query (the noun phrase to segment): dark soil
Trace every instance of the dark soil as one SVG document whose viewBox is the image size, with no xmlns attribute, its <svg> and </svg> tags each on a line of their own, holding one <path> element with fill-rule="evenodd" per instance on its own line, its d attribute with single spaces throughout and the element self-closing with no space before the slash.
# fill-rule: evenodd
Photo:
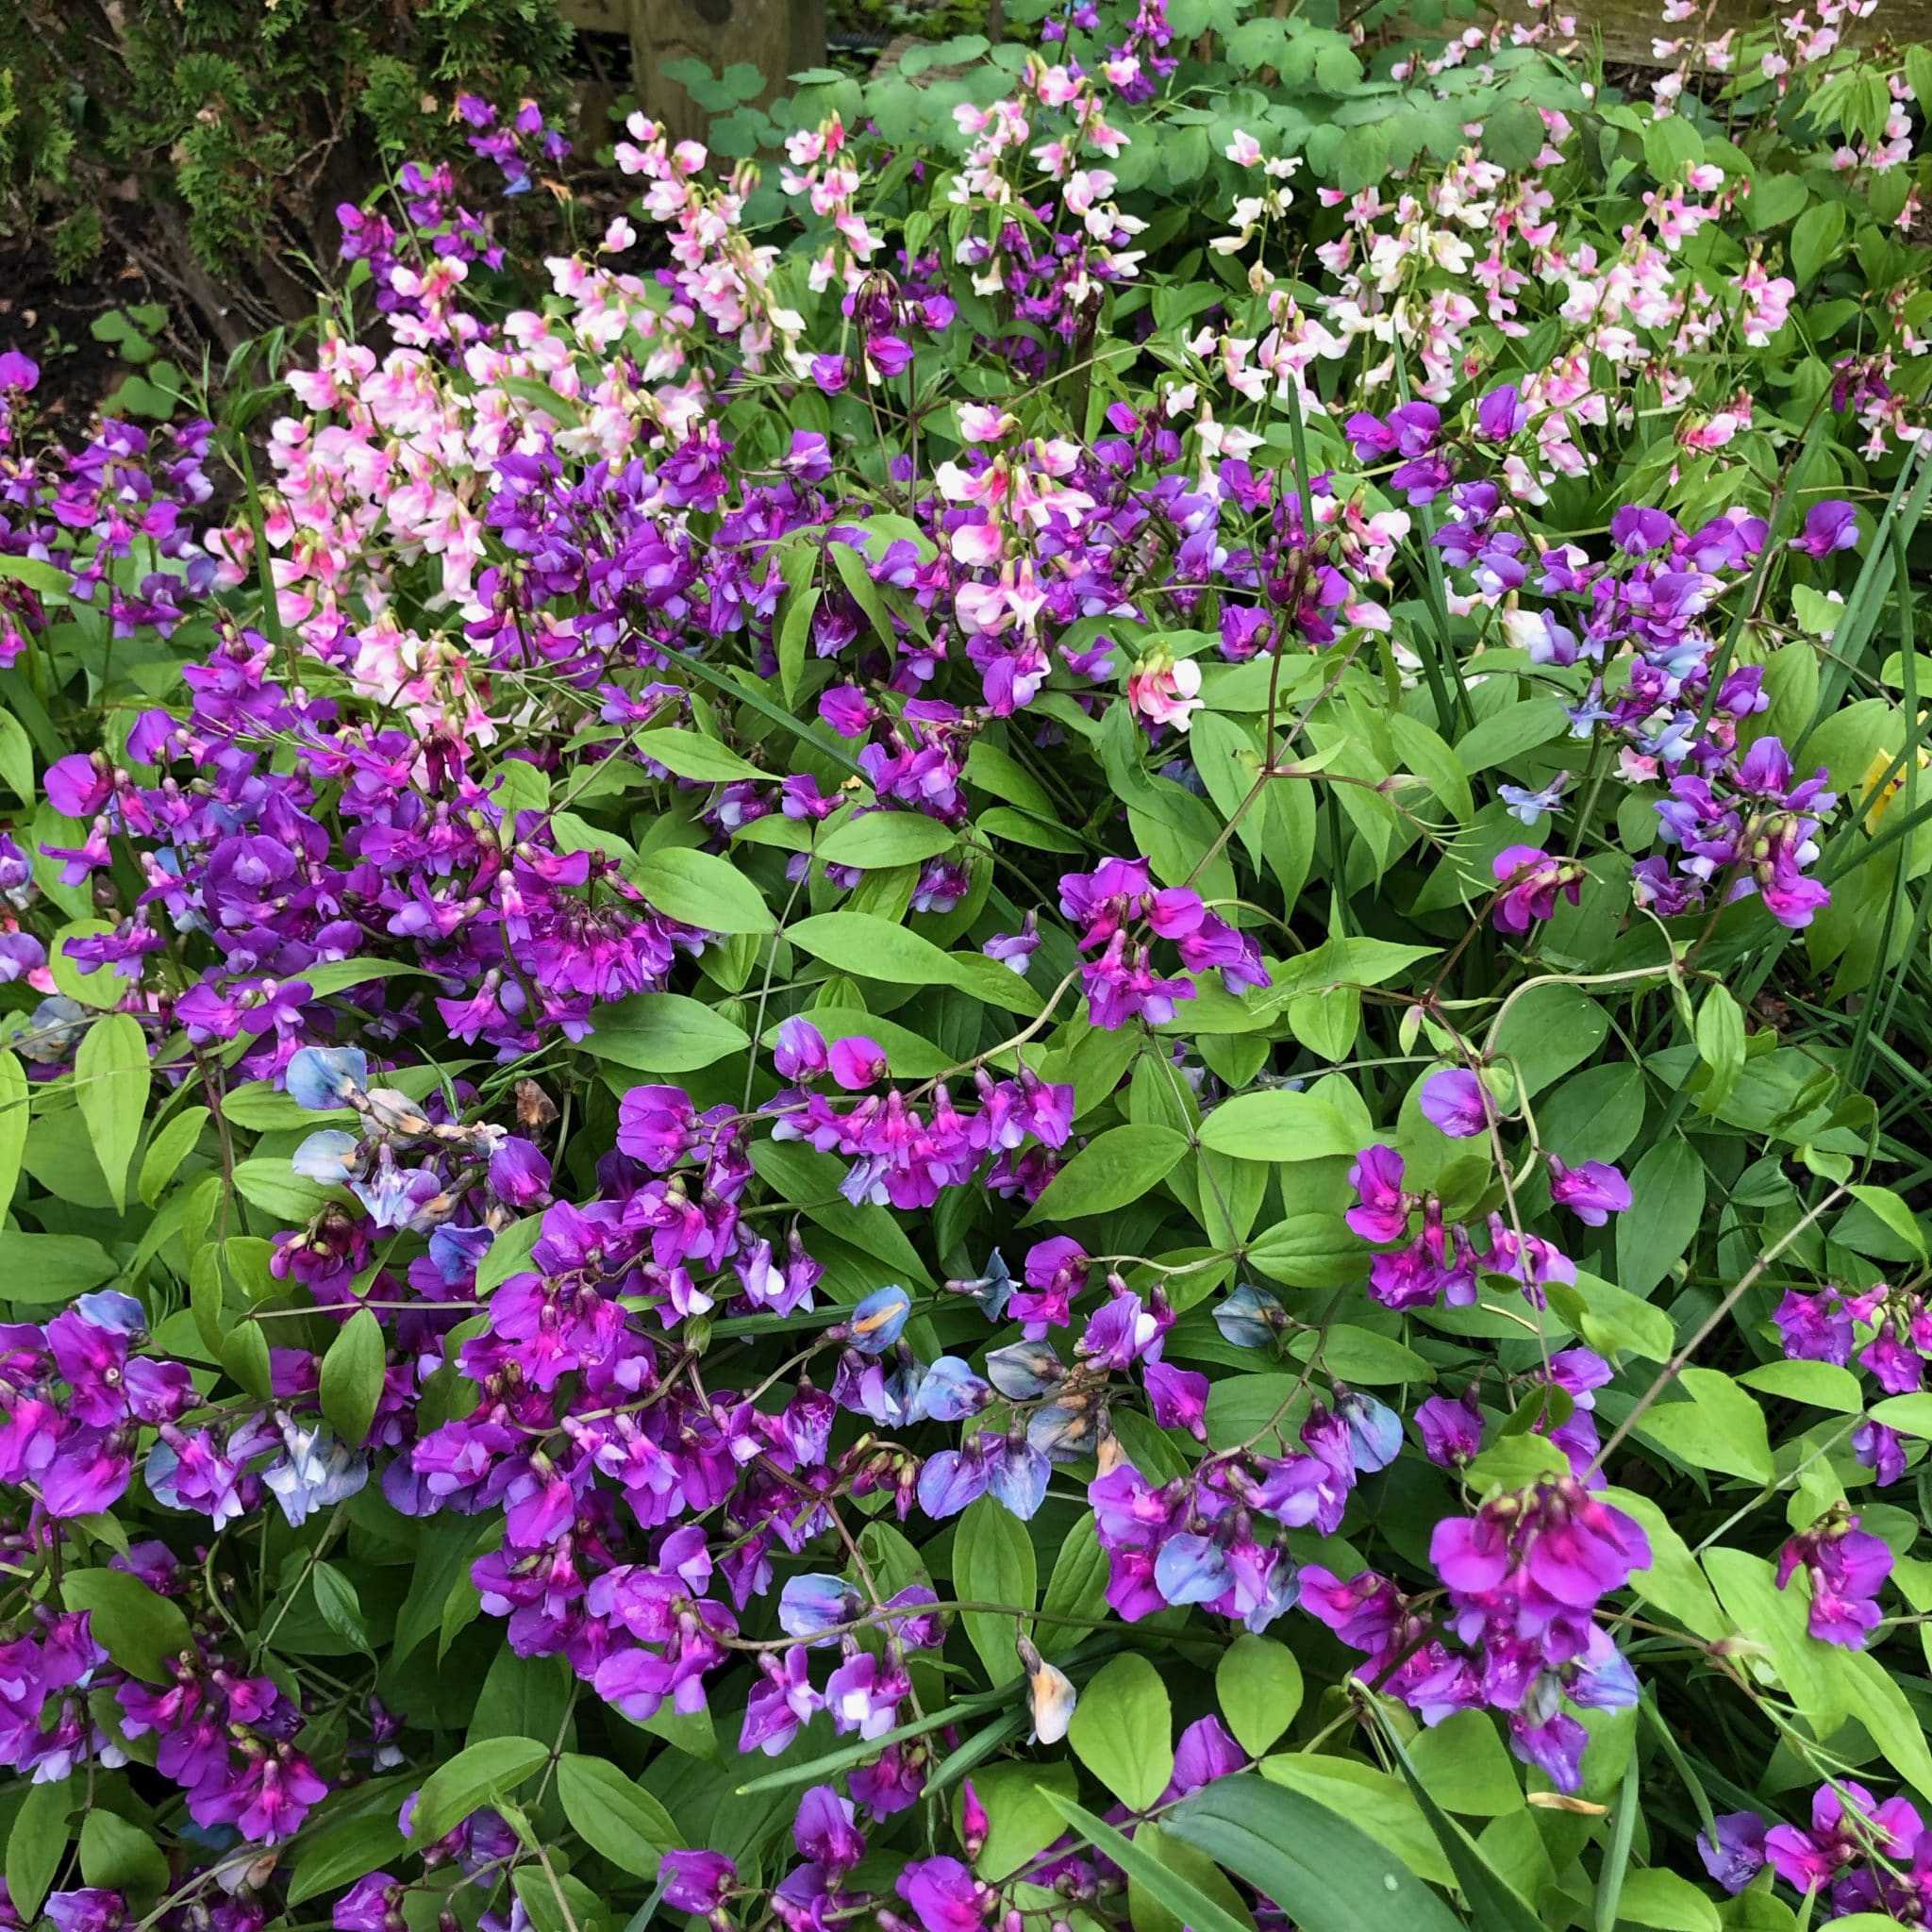
<svg viewBox="0 0 1932 1932">
<path fill-rule="evenodd" d="M 41 376 L 35 398 L 39 419 L 60 425 L 70 439 L 86 428 L 128 372 L 111 345 L 95 340 L 90 331 L 95 317 L 157 299 L 147 277 L 132 264 L 114 265 L 105 259 L 75 280 L 60 281 L 46 251 L 36 243 L 23 248 L 0 248 L 0 348 L 21 348 L 41 365 Z M 166 352 L 199 362 L 199 344 L 169 340 Z"/>
</svg>

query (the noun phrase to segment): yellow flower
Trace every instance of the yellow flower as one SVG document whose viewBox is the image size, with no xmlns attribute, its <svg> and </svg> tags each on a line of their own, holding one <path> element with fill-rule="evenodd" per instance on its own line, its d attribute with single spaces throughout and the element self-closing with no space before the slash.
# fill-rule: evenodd
<svg viewBox="0 0 1932 1932">
<path fill-rule="evenodd" d="M 1899 759 L 1897 752 L 1881 748 L 1873 757 L 1858 789 L 1859 797 L 1870 799 L 1864 812 L 1864 824 L 1869 836 L 1874 834 L 1894 799 L 1904 788 L 1906 774 L 1903 769 L 1893 770 Z M 1922 771 L 1932 769 L 1932 751 L 1922 746 L 1917 753 L 1917 762 Z"/>
</svg>

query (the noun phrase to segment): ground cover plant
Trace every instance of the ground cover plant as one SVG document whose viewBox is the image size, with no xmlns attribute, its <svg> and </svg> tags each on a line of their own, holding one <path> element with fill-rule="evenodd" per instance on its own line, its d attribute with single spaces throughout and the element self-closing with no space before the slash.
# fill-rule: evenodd
<svg viewBox="0 0 1932 1932">
<path fill-rule="evenodd" d="M 1659 24 L 1661 71 L 1633 92 L 1595 72 L 1561 20 L 1402 28 L 1209 0 L 1076 5 L 918 53 L 870 83 L 816 71 L 767 113 L 733 73 L 708 80 L 714 154 L 633 120 L 614 147 L 629 211 L 519 252 L 497 214 L 558 144 L 540 105 L 451 97 L 475 168 L 393 158 L 391 189 L 343 211 L 341 289 L 314 325 L 240 351 L 168 415 L 60 448 L 37 429 L 33 357 L 0 354 L 0 777 L 16 801 L 0 848 L 1 1752 L 6 1924 L 72 1932 L 641 1932 L 657 1919 L 820 1932 L 1225 1932 L 1925 1924 L 1932 1916 L 1926 1221 L 1932 818 L 1913 582 L 1924 507 L 1924 54 L 1845 8 L 1712 39 L 1695 17 Z"/>
</svg>

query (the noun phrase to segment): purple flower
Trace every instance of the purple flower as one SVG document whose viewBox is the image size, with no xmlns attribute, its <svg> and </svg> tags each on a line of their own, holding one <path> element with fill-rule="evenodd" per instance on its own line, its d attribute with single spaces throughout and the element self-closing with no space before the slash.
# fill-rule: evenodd
<svg viewBox="0 0 1932 1932">
<path fill-rule="evenodd" d="M 738 1880 L 737 1869 L 733 1861 L 720 1853 L 682 1848 L 665 1852 L 660 1862 L 659 1874 L 665 1903 L 676 1910 L 702 1915 L 716 1913 Z"/>
<path fill-rule="evenodd" d="M 1713 1833 L 1700 1833 L 1695 1843 L 1708 1875 L 1733 1896 L 1743 1890 L 1766 1862 L 1766 1822 L 1756 1812 L 1740 1811 L 1715 1816 Z"/>
<path fill-rule="evenodd" d="M 784 1020 L 777 1028 L 774 1052 L 774 1063 L 780 1076 L 789 1080 L 813 1077 L 825 1072 L 830 1064 L 829 1053 L 821 1031 L 807 1019 L 795 1016 Z"/>
<path fill-rule="evenodd" d="M 400 1908 L 405 1888 L 389 1873 L 378 1871 L 362 1876 L 336 1904 L 333 1913 L 334 1932 L 403 1932 L 405 1922 Z"/>
<path fill-rule="evenodd" d="M 1603 1226 L 1609 1213 L 1622 1213 L 1632 1206 L 1632 1192 L 1626 1180 L 1615 1166 L 1598 1161 L 1585 1161 L 1573 1169 L 1552 1155 L 1548 1159 L 1552 1201 L 1567 1208 L 1588 1226 Z"/>
<path fill-rule="evenodd" d="M 1833 499 L 1815 504 L 1808 509 L 1802 533 L 1790 541 L 1790 546 L 1819 559 L 1838 551 L 1856 547 L 1858 541 L 1856 508 L 1849 502 Z"/>
<path fill-rule="evenodd" d="M 866 1840 L 854 1824 L 854 1806 L 828 1784 L 808 1788 L 800 1801 L 793 1826 L 794 1842 L 800 1856 L 819 1866 L 834 1878 L 854 1868 L 865 1855 Z"/>
<path fill-rule="evenodd" d="M 1569 774 L 1565 772 L 1557 774 L 1548 785 L 1536 791 L 1506 782 L 1498 787 L 1498 794 L 1507 808 L 1510 815 L 1527 827 L 1534 828 L 1543 815 L 1556 811 L 1569 782 Z"/>
<path fill-rule="evenodd" d="M 1474 1457 L 1481 1446 L 1482 1422 L 1474 1389 L 1466 1389 L 1458 1399 L 1438 1394 L 1419 1403 L 1413 1414 L 1428 1458 L 1441 1468 L 1457 1468 Z"/>
<path fill-rule="evenodd" d="M 991 1916 L 998 1896 L 974 1877 L 970 1871 L 956 1859 L 942 1856 L 908 1862 L 896 1879 L 894 1889 L 912 1912 L 923 1932 L 976 1932 Z"/>
<path fill-rule="evenodd" d="M 1479 1075 L 1466 1067 L 1439 1070 L 1424 1081 L 1419 1102 L 1423 1114 L 1447 1137 L 1467 1138 L 1485 1132 L 1493 1118 L 1493 1106 Z"/>
<path fill-rule="evenodd" d="M 1527 410 L 1519 387 L 1513 383 L 1507 383 L 1488 391 L 1479 401 L 1476 413 L 1476 434 L 1485 441 L 1503 442 L 1512 440 L 1527 423 Z"/>
</svg>

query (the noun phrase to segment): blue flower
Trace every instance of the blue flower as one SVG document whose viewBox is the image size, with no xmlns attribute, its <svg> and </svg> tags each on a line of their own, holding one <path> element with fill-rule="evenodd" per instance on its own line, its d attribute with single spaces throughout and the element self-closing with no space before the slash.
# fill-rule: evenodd
<svg viewBox="0 0 1932 1932">
<path fill-rule="evenodd" d="M 1539 791 L 1506 783 L 1498 787 L 1500 796 L 1507 806 L 1511 816 L 1527 827 L 1534 827 L 1544 814 L 1554 812 L 1569 783 L 1569 773 L 1560 773 L 1546 786 Z"/>
<path fill-rule="evenodd" d="M 73 1304 L 74 1312 L 92 1325 L 121 1337 L 137 1338 L 146 1332 L 146 1315 L 142 1304 L 132 1296 L 116 1291 L 105 1290 L 81 1295 Z"/>
<path fill-rule="evenodd" d="M 1168 1604 L 1178 1606 L 1208 1602 L 1224 1594 L 1231 1585 L 1231 1574 L 1225 1551 L 1205 1536 L 1186 1533 L 1170 1537 L 1162 1543 L 1155 1567 L 1155 1585 Z"/>
<path fill-rule="evenodd" d="M 852 1345 L 864 1353 L 878 1355 L 897 1341 L 910 1313 L 911 1300 L 906 1289 L 896 1284 L 890 1284 L 874 1291 L 856 1306 L 847 1324 Z"/>
<path fill-rule="evenodd" d="M 366 1090 L 369 1071 L 366 1055 L 358 1049 L 306 1047 L 299 1050 L 290 1061 L 285 1077 L 287 1092 L 305 1109 L 319 1110 L 340 1108 Z"/>
<path fill-rule="evenodd" d="M 828 1628 L 853 1621 L 859 1614 L 863 1603 L 857 1589 L 842 1579 L 826 1574 L 808 1574 L 789 1579 L 781 1593 L 778 1613 L 780 1627 L 790 1636 L 810 1639 Z"/>
<path fill-rule="evenodd" d="M 291 1527 L 300 1527 L 314 1509 L 332 1507 L 361 1491 L 370 1475 L 368 1459 L 320 1425 L 300 1427 L 284 1416 L 279 1418 L 286 1455 L 263 1473 L 262 1483 L 275 1495 Z"/>
<path fill-rule="evenodd" d="M 909 1407 L 909 1419 L 957 1423 L 974 1415 L 993 1398 L 991 1386 L 959 1358 L 942 1356 L 926 1370 Z"/>
<path fill-rule="evenodd" d="M 1399 1453 L 1404 1439 L 1400 1416 L 1386 1405 L 1355 1390 L 1336 1389 L 1335 1407 L 1347 1425 L 1353 1461 L 1357 1472 L 1373 1473 L 1387 1469 Z"/>
<path fill-rule="evenodd" d="M 1276 1296 L 1252 1284 L 1240 1284 L 1213 1311 L 1214 1322 L 1224 1340 L 1237 1346 L 1270 1347 L 1275 1344 L 1285 1321 L 1285 1311 Z"/>
<path fill-rule="evenodd" d="M 1047 1457 L 1026 1443 L 1008 1441 L 990 1457 L 989 1491 L 1012 1514 L 1023 1521 L 1029 1521 L 1043 1502 L 1050 1473 Z"/>
<path fill-rule="evenodd" d="M 297 1176 L 326 1185 L 337 1185 L 346 1183 L 357 1168 L 359 1141 L 356 1136 L 339 1129 L 325 1129 L 310 1134 L 291 1155 L 291 1166 Z"/>
</svg>

